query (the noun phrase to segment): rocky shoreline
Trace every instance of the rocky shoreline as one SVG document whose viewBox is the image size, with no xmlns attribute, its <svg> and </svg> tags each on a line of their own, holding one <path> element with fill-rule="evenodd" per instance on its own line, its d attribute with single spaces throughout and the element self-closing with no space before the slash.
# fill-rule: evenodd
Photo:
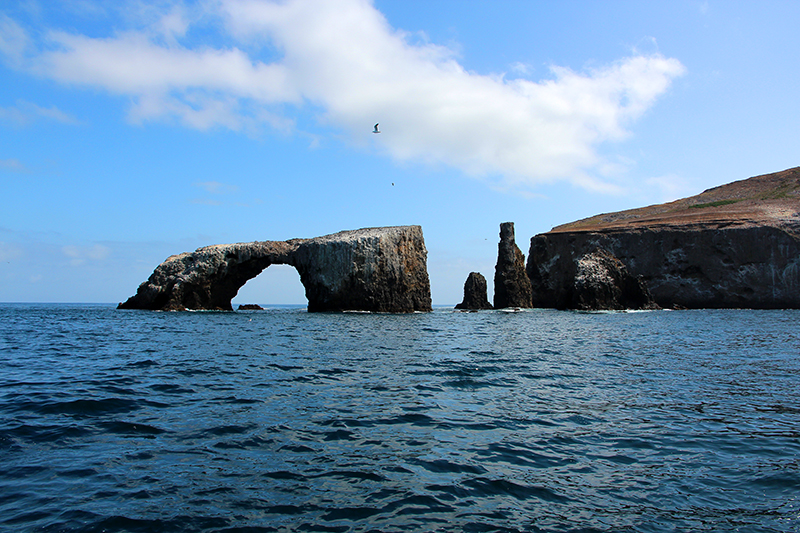
<svg viewBox="0 0 800 533">
<path fill-rule="evenodd" d="M 527 307 L 593 310 L 611 309 L 698 308 L 800 308 L 800 166 L 780 172 L 758 176 L 710 189 L 698 195 L 664 204 L 592 217 L 554 228 L 548 232 L 532 237 L 525 271 L 531 287 L 509 279 L 519 280 L 520 251 L 510 252 L 513 242 L 513 223 L 501 224 L 501 240 L 495 279 L 495 307 Z"/>
<path fill-rule="evenodd" d="M 545 308 L 589 310 L 680 308 L 800 308 L 800 167 L 718 186 L 695 196 L 664 204 L 592 217 L 560 226 L 531 238 L 527 261 L 516 243 L 513 222 L 502 222 L 494 278 L 493 305 L 489 303 L 486 279 L 478 272 L 469 273 L 464 289 L 464 298 L 456 309 Z M 209 246 L 167 258 L 126 302 L 119 304 L 119 309 L 182 310 L 189 309 L 232 310 L 231 300 L 247 281 L 274 263 L 295 266 L 305 288 L 309 311 L 427 312 L 432 309 L 426 250 L 421 226 L 401 226 L 345 231 L 322 237 Z"/>
<path fill-rule="evenodd" d="M 800 308 L 800 166 L 777 173 L 758 176 L 710 189 L 698 195 L 665 204 L 597 216 L 561 226 L 531 239 L 527 270 L 537 296 L 532 303 L 539 307 L 571 308 L 568 274 L 580 257 L 598 250 L 605 250 L 621 262 L 634 277 L 640 278 L 651 294 L 655 304 L 665 308 Z"/>
</svg>

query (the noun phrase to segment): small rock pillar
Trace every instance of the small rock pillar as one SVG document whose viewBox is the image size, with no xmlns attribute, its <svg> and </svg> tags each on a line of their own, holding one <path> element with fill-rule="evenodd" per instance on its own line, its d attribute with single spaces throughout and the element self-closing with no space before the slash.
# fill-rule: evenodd
<svg viewBox="0 0 800 533">
<path fill-rule="evenodd" d="M 463 301 L 455 307 L 456 309 L 467 310 L 471 310 L 492 309 L 493 307 L 488 300 L 487 282 L 484 276 L 477 272 L 471 272 L 466 281 L 464 287 L 464 294 Z"/>
</svg>

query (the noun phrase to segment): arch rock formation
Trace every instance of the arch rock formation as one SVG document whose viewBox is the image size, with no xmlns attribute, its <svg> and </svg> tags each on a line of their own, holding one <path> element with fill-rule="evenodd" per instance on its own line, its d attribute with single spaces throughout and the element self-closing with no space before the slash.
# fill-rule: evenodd
<svg viewBox="0 0 800 533">
<path fill-rule="evenodd" d="M 199 248 L 195 252 L 173 255 L 160 264 L 146 281 L 140 285 L 135 295 L 119 305 L 119 309 L 175 310 L 232 310 L 231 301 L 245 283 L 273 264 L 287 264 L 296 268 L 306 292 L 309 312 L 351 310 L 381 312 L 411 312 L 431 310 L 430 284 L 427 269 L 427 254 L 421 226 L 399 226 L 346 231 L 315 238 L 216 245 Z"/>
</svg>

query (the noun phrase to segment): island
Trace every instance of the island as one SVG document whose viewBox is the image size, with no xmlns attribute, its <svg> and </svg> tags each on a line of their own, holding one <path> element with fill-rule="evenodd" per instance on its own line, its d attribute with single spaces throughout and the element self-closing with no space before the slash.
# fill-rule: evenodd
<svg viewBox="0 0 800 533">
<path fill-rule="evenodd" d="M 556 227 L 531 239 L 526 270 L 532 285 L 532 307 L 579 309 L 586 300 L 585 284 L 586 274 L 616 264 L 619 271 L 625 274 L 625 281 L 616 289 L 623 301 L 606 302 L 598 307 L 615 308 L 660 306 L 666 308 L 800 308 L 800 166 L 780 172 L 752 177 L 707 190 L 698 195 L 668 203 L 596 216 Z"/>
</svg>

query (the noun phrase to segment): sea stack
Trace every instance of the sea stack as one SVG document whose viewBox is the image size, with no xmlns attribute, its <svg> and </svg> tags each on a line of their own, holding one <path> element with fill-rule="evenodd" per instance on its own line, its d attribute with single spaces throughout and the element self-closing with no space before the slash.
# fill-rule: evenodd
<svg viewBox="0 0 800 533">
<path fill-rule="evenodd" d="M 514 222 L 505 222 L 500 225 L 500 241 L 498 247 L 498 257 L 495 271 L 494 284 L 494 307 L 497 309 L 514 307 L 523 308 L 531 308 L 531 283 L 526 273 L 525 258 L 515 242 Z"/>
<path fill-rule="evenodd" d="M 488 295 L 487 282 L 484 276 L 477 272 L 471 272 L 468 276 L 464 286 L 464 294 L 463 301 L 454 307 L 457 309 L 462 310 L 476 310 L 493 309 L 492 305 L 488 302 Z"/>
</svg>

